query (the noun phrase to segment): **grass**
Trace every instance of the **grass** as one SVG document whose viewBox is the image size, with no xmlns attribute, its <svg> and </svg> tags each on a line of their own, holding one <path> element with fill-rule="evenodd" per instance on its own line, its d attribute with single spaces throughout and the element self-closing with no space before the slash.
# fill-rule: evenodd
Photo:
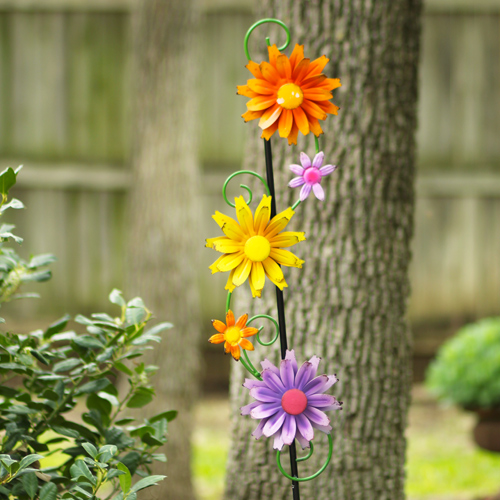
<svg viewBox="0 0 500 500">
<path fill-rule="evenodd" d="M 500 454 L 491 453 L 478 449 L 472 441 L 471 432 L 474 422 L 474 416 L 451 408 L 446 409 L 438 407 L 418 387 L 414 397 L 415 402 L 410 412 L 410 423 L 408 431 L 407 492 L 408 500 L 471 500 L 495 494 L 500 490 Z M 197 423 L 194 438 L 192 467 L 195 487 L 200 500 L 222 500 L 224 485 L 225 465 L 229 443 L 229 411 L 227 399 L 210 399 L 202 402 L 197 409 Z"/>
</svg>

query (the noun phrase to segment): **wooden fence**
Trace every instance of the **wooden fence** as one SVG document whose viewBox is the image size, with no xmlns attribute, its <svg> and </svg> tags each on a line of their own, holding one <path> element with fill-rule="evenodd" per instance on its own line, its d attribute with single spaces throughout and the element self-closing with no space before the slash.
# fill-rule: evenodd
<svg viewBox="0 0 500 500">
<path fill-rule="evenodd" d="M 134 2 L 117 0 L 0 0 L 0 166 L 25 164 L 18 193 L 29 209 L 15 214 L 14 219 L 26 241 L 26 252 L 53 252 L 59 257 L 51 284 L 41 286 L 45 299 L 11 305 L 3 312 L 26 317 L 102 309 L 109 289 L 122 286 L 126 203 L 129 182 L 130 92 L 130 14 Z M 412 276 L 413 288 L 410 315 L 418 333 L 416 349 L 429 354 L 436 348 L 436 340 L 428 335 L 430 325 L 454 325 L 471 318 L 498 313 L 500 300 L 500 4 L 497 0 L 432 0 L 427 3 L 424 21 L 420 101 L 418 198 Z M 240 165 L 246 128 L 239 116 L 245 103 L 234 94 L 234 84 L 246 79 L 239 42 L 253 19 L 250 1 L 204 0 L 201 32 L 203 56 L 201 95 L 200 158 L 204 167 L 207 212 L 211 210 L 220 187 L 220 179 Z M 212 301 L 223 301 L 223 297 L 211 296 Z"/>
</svg>

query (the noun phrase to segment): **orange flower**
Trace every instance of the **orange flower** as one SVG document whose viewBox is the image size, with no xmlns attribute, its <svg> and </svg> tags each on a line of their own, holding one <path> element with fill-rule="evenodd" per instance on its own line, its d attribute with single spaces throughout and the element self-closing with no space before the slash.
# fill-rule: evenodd
<svg viewBox="0 0 500 500">
<path fill-rule="evenodd" d="M 226 315 L 226 324 L 218 320 L 211 320 L 214 327 L 219 333 L 212 336 L 209 340 L 210 343 L 218 344 L 225 342 L 224 348 L 226 353 L 230 352 L 234 359 L 238 361 L 240 358 L 240 347 L 250 351 L 254 350 L 254 346 L 246 338 L 254 335 L 259 332 L 257 328 L 250 327 L 246 327 L 246 323 L 248 319 L 248 314 L 241 315 L 236 322 L 233 312 L 229 310 Z"/>
<path fill-rule="evenodd" d="M 333 97 L 331 91 L 341 86 L 340 80 L 328 78 L 321 72 L 329 60 L 325 55 L 311 62 L 309 58 L 304 58 L 303 46 L 297 44 L 289 58 L 278 50 L 276 45 L 268 46 L 269 62 L 264 61 L 260 65 L 252 61 L 246 66 L 256 78 L 247 80 L 247 85 L 239 86 L 237 93 L 252 98 L 247 104 L 248 111 L 241 116 L 247 121 L 259 118 L 259 125 L 263 132 L 261 137 L 268 140 L 278 129 L 280 136 L 288 138 L 288 144 L 296 144 L 299 130 L 304 136 L 312 132 L 316 137 L 323 133 L 318 120 L 325 120 L 328 114 L 337 115 L 339 107 L 328 101 Z"/>
</svg>

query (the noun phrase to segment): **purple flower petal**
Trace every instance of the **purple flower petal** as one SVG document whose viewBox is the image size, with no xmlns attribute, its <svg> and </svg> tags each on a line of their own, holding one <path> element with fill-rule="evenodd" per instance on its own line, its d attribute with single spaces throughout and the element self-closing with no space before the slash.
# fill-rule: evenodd
<svg viewBox="0 0 500 500">
<path fill-rule="evenodd" d="M 307 396 L 314 394 L 322 393 L 328 389 L 335 384 L 338 380 L 335 375 L 330 376 L 322 375 L 317 377 L 311 381 L 305 386 L 303 390 Z"/>
<path fill-rule="evenodd" d="M 287 359 L 291 361 L 293 370 L 294 371 L 294 375 L 296 375 L 298 368 L 296 359 L 295 354 L 293 349 L 291 350 L 287 350 L 286 352 L 285 359 Z"/>
<path fill-rule="evenodd" d="M 329 406 L 321 408 L 322 411 L 330 411 L 341 410 L 342 408 L 342 403 L 336 400 L 334 401 L 336 402 Z"/>
<path fill-rule="evenodd" d="M 320 172 L 322 176 L 323 177 L 330 174 L 336 170 L 337 166 L 331 165 L 326 165 L 320 168 Z"/>
<path fill-rule="evenodd" d="M 250 390 L 250 395 L 255 399 L 261 402 L 270 403 L 276 403 L 281 402 L 281 395 L 275 392 L 268 388 L 257 387 Z"/>
<path fill-rule="evenodd" d="M 314 430 L 310 422 L 304 414 L 300 414 L 295 416 L 296 418 L 297 428 L 300 433 L 306 440 L 311 441 L 314 437 Z"/>
<path fill-rule="evenodd" d="M 333 396 L 326 394 L 315 394 L 308 397 L 308 406 L 312 406 L 316 408 L 321 408 L 324 412 L 324 408 L 335 404 L 336 403 L 338 404 L 337 400 Z M 255 391 L 260 389 L 252 389 Z M 253 391 L 250 391 L 251 396 Z"/>
<path fill-rule="evenodd" d="M 302 178 L 304 177 L 296 177 L 289 182 L 288 186 L 291 188 L 296 188 L 302 186 L 305 182 L 306 181 Z"/>
<path fill-rule="evenodd" d="M 264 403 L 260 404 L 251 410 L 250 414 L 253 419 L 259 419 L 269 417 L 275 414 L 280 410 L 283 411 L 280 403 Z"/>
<path fill-rule="evenodd" d="M 274 434 L 274 441 L 273 448 L 281 451 L 284 445 L 281 435 L 281 429 Z"/>
<path fill-rule="evenodd" d="M 295 174 L 299 176 L 302 176 L 304 172 L 304 168 L 298 165 L 294 164 L 293 164 L 289 166 L 290 170 Z"/>
<path fill-rule="evenodd" d="M 268 419 L 263 429 L 263 434 L 267 437 L 269 437 L 278 431 L 282 426 L 284 421 L 287 414 L 282 409 L 274 415 Z"/>
<path fill-rule="evenodd" d="M 319 357 L 313 356 L 309 361 L 304 363 L 298 371 L 296 376 L 295 383 L 297 389 L 302 390 L 304 386 L 308 383 L 315 377 L 320 359 Z"/>
<path fill-rule="evenodd" d="M 300 154 L 300 161 L 302 165 L 305 169 L 310 167 L 311 166 L 311 162 L 309 157 L 306 153 L 302 152 Z"/>
<path fill-rule="evenodd" d="M 311 165 L 319 169 L 321 166 L 324 160 L 324 152 L 320 152 L 316 154 Z"/>
<path fill-rule="evenodd" d="M 315 423 L 311 423 L 314 428 L 319 430 L 327 434 L 331 433 L 332 427 L 331 425 L 323 426 Z"/>
<path fill-rule="evenodd" d="M 300 432 L 297 430 L 296 436 L 295 436 L 298 441 L 303 449 L 308 448 L 310 448 L 310 442 L 302 436 Z"/>
<path fill-rule="evenodd" d="M 295 375 L 293 369 L 292 362 L 287 359 L 281 361 L 280 365 L 280 369 L 281 379 L 287 391 L 294 387 L 294 383 Z"/>
<path fill-rule="evenodd" d="M 315 195 L 318 200 L 323 201 L 325 197 L 324 191 L 322 187 L 319 183 L 317 183 L 312 186 L 313 191 Z"/>
<path fill-rule="evenodd" d="M 282 432 L 281 436 L 284 443 L 288 445 L 291 445 L 295 439 L 297 427 L 295 417 L 296 416 L 287 414 L 285 421 L 282 428 Z"/>
<path fill-rule="evenodd" d="M 312 187 L 311 185 L 306 183 L 303 186 L 300 193 L 300 198 L 301 202 L 308 198 L 310 192 L 311 192 Z"/>
<path fill-rule="evenodd" d="M 278 368 L 273 364 L 266 358 L 261 363 L 262 369 L 265 370 L 270 370 L 275 373 L 279 376 L 280 373 Z"/>
<path fill-rule="evenodd" d="M 255 387 L 267 387 L 265 383 L 262 381 L 251 379 L 245 379 L 245 381 L 242 386 L 250 390 L 251 389 Z"/>
<path fill-rule="evenodd" d="M 241 414 L 242 415 L 249 415 L 251 411 L 252 410 L 256 407 L 260 405 L 261 403 L 257 401 L 254 401 L 249 404 L 240 408 Z"/>
<path fill-rule="evenodd" d="M 264 426 L 267 421 L 267 419 L 262 419 L 259 423 L 259 424 L 252 434 L 256 439 L 259 439 L 263 434 L 263 432 L 262 431 Z"/>
<path fill-rule="evenodd" d="M 264 381 L 269 388 L 270 389 L 282 395 L 286 390 L 284 385 L 279 376 L 269 369 L 265 369 L 262 373 L 262 378 L 263 376 Z"/>
<path fill-rule="evenodd" d="M 313 407 L 308 406 L 308 408 L 302 414 L 310 420 L 312 424 L 317 424 L 323 426 L 328 426 L 330 423 L 330 419 L 322 411 L 317 409 Z M 252 414 L 257 410 L 253 410 Z"/>
</svg>

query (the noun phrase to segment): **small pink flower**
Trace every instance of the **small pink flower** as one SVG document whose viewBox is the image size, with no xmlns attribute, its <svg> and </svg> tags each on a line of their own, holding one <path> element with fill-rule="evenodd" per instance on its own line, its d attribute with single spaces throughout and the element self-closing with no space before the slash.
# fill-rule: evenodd
<svg viewBox="0 0 500 500">
<path fill-rule="evenodd" d="M 290 166 L 290 170 L 294 173 L 299 176 L 291 180 L 288 185 L 292 188 L 303 186 L 300 193 L 300 201 L 304 201 L 309 195 L 312 189 L 317 199 L 323 201 L 325 196 L 324 191 L 320 184 L 323 177 L 335 171 L 337 167 L 333 165 L 326 165 L 322 167 L 322 164 L 324 160 L 324 153 L 320 152 L 316 154 L 311 165 L 311 161 L 307 154 L 301 151 L 300 160 L 302 166 L 294 164 Z"/>
</svg>

